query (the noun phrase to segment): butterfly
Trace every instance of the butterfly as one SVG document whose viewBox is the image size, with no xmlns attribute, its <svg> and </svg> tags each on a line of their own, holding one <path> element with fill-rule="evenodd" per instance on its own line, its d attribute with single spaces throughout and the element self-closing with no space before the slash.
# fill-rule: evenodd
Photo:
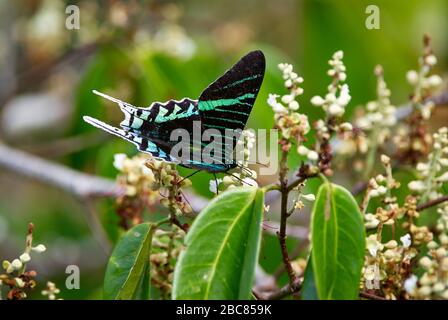
<svg viewBox="0 0 448 320">
<path fill-rule="evenodd" d="M 265 58 L 261 50 L 249 52 L 232 67 L 203 91 L 198 100 L 186 98 L 179 101 L 175 100 L 170 100 L 164 103 L 154 101 L 149 107 L 143 108 L 137 107 L 97 91 L 92 91 L 96 94 L 117 103 L 126 117 L 120 124 L 121 128 L 117 128 L 91 117 L 86 116 L 82 117 L 86 122 L 107 132 L 124 139 L 136 145 L 141 152 L 148 153 L 154 157 L 168 162 L 172 162 L 188 168 L 206 171 L 212 173 L 226 172 L 238 166 L 233 153 L 237 142 L 246 124 L 259 91 L 264 77 L 265 67 Z M 211 149 L 214 161 L 205 161 L 201 155 L 194 151 L 207 149 Z M 181 133 L 186 133 L 188 142 L 179 145 L 178 140 L 172 139 L 173 134 L 181 137 Z M 202 136 L 207 131 L 212 131 L 214 138 L 210 138 L 210 143 L 203 141 Z M 219 135 L 225 139 L 216 139 Z M 174 150 L 181 149 L 177 154 Z"/>
</svg>

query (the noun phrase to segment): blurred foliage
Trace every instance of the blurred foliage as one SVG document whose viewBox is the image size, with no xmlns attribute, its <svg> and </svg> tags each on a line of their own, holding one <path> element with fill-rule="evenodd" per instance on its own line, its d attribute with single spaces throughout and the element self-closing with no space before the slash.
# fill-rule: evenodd
<svg viewBox="0 0 448 320">
<path fill-rule="evenodd" d="M 100 132 L 82 121 L 82 115 L 89 115 L 116 124 L 122 116 L 115 106 L 91 93 L 94 88 L 139 106 L 173 98 L 198 97 L 203 89 L 245 53 L 254 48 L 262 48 L 267 58 L 267 69 L 263 85 L 248 124 L 252 128 L 270 128 L 273 124 L 272 113 L 265 103 L 269 92 L 283 92 L 283 82 L 277 70 L 277 63 L 292 62 L 304 80 L 305 93 L 301 100 L 301 112 L 316 120 L 320 111 L 308 102 L 313 95 L 325 93 L 328 82 L 326 62 L 337 49 L 344 50 L 349 84 L 353 98 L 348 110 L 352 112 L 355 106 L 372 99 L 375 88 L 374 67 L 378 62 L 384 66 L 386 79 L 392 91 L 392 102 L 398 105 L 407 101 L 410 89 L 405 80 L 406 71 L 416 66 L 416 59 L 421 50 L 421 38 L 424 32 L 431 34 L 440 70 L 447 70 L 448 42 L 446 37 L 448 4 L 445 0 L 375 1 L 381 11 L 381 30 L 367 30 L 364 25 L 366 6 L 371 2 L 364 0 L 332 1 L 328 0 L 232 1 L 207 2 L 195 0 L 183 1 L 88 1 L 25 0 L 2 2 L 0 8 L 0 116 L 14 98 L 24 94 L 60 94 L 70 105 L 68 124 L 62 136 L 51 132 L 34 147 L 44 146 L 58 139 L 90 134 L 101 136 L 97 142 L 75 151 L 60 152 L 59 156 L 45 155 L 78 170 L 113 178 L 117 174 L 112 165 L 114 153 L 122 152 L 131 155 L 137 152 L 133 146 L 113 137 L 102 137 Z M 37 227 L 36 237 L 48 247 L 47 258 L 35 259 L 35 268 L 41 270 L 39 285 L 44 287 L 46 277 L 61 283 L 61 298 L 91 298 L 99 296 L 106 259 L 83 216 L 86 209 L 62 192 L 0 172 L 0 256 L 10 258 L 22 245 L 22 233 L 28 221 L 33 221 Z M 269 272 L 276 270 L 281 260 L 277 239 L 272 236 L 265 236 L 262 243 L 261 265 Z M 108 236 L 115 241 L 119 235 L 112 201 L 102 201 L 98 206 Z M 65 265 L 73 262 L 80 266 L 82 274 L 81 290 L 74 292 L 63 289 Z M 81 30 L 68 30 L 64 27 L 66 4 L 79 4 L 81 15 Z M 194 191 L 211 198 L 208 174 L 200 173 L 192 178 Z M 22 140 L 13 138 L 0 126 L 0 138 L 22 149 Z M 305 193 L 316 190 L 318 183 L 310 182 Z M 301 159 L 291 156 L 290 165 L 295 167 Z M 288 238 L 291 251 L 298 241 Z M 49 128 L 58 128 L 63 123 L 48 123 Z M 40 111 L 29 105 L 30 116 Z M 190 173 L 188 169 L 181 169 L 181 174 Z M 64 253 L 63 247 L 72 248 Z M 275 212 L 270 214 L 275 221 Z"/>
</svg>

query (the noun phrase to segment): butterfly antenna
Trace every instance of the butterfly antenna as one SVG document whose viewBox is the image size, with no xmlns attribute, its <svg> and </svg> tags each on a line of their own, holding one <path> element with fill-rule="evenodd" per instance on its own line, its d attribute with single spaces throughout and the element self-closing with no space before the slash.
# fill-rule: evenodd
<svg viewBox="0 0 448 320">
<path fill-rule="evenodd" d="M 188 175 L 182 179 L 178 182 L 179 184 L 184 181 L 184 180 L 189 178 L 195 175 L 196 174 L 202 170 L 198 170 Z"/>
</svg>

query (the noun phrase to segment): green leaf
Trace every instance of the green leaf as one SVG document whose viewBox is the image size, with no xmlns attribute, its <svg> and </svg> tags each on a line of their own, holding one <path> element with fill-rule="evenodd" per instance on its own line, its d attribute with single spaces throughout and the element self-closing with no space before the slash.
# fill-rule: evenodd
<svg viewBox="0 0 448 320">
<path fill-rule="evenodd" d="M 129 230 L 120 240 L 114 249 L 107 266 L 104 282 L 103 295 L 105 299 L 129 300 L 130 299 L 149 299 L 149 278 L 144 275 L 149 273 L 149 260 L 152 238 L 155 229 L 153 224 L 148 223 L 144 223 L 136 226 Z"/>
<path fill-rule="evenodd" d="M 315 205 L 313 209 L 311 225 L 312 229 L 312 262 L 317 293 L 320 299 L 357 299 L 362 268 L 364 261 L 365 239 L 365 230 L 362 216 L 357 203 L 353 197 L 347 190 L 340 186 L 326 182 L 319 189 Z"/>
<path fill-rule="evenodd" d="M 226 191 L 211 201 L 207 207 L 199 214 L 192 226 L 185 240 L 186 249 L 181 255 L 175 269 L 173 292 L 173 299 L 249 299 L 251 292 L 260 243 L 264 193 L 260 189 L 244 187 Z"/>
<path fill-rule="evenodd" d="M 318 300 L 318 298 L 316 286 L 314 278 L 314 275 L 312 263 L 312 254 L 310 254 L 304 274 L 304 278 L 301 291 L 301 296 L 303 300 Z"/>
</svg>

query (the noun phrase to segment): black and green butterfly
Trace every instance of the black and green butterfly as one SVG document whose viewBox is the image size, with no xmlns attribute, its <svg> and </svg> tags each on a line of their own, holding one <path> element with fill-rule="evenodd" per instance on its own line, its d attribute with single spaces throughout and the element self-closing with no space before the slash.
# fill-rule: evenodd
<svg viewBox="0 0 448 320">
<path fill-rule="evenodd" d="M 121 129 L 109 125 L 96 119 L 87 116 L 83 119 L 92 125 L 122 138 L 136 145 L 140 151 L 151 154 L 155 157 L 170 162 L 177 163 L 184 167 L 207 171 L 211 173 L 225 172 L 236 167 L 237 163 L 233 154 L 236 143 L 247 121 L 263 80 L 265 69 L 265 59 L 263 53 L 258 50 L 249 53 L 238 61 L 235 65 L 203 91 L 198 100 L 186 98 L 179 101 L 171 100 L 164 103 L 155 102 L 146 108 L 140 108 L 96 91 L 94 93 L 117 103 L 126 118 L 120 123 Z M 193 155 L 194 150 L 206 148 L 209 143 L 197 138 L 194 134 L 195 130 L 201 133 L 210 128 L 225 138 L 220 140 L 213 140 L 214 150 L 218 150 L 218 160 L 211 163 Z M 187 148 L 189 155 L 173 156 L 172 151 L 178 141 L 170 141 L 171 134 L 177 130 L 185 130 L 190 137 Z M 227 134 L 230 130 L 234 132 L 232 138 Z"/>
</svg>

